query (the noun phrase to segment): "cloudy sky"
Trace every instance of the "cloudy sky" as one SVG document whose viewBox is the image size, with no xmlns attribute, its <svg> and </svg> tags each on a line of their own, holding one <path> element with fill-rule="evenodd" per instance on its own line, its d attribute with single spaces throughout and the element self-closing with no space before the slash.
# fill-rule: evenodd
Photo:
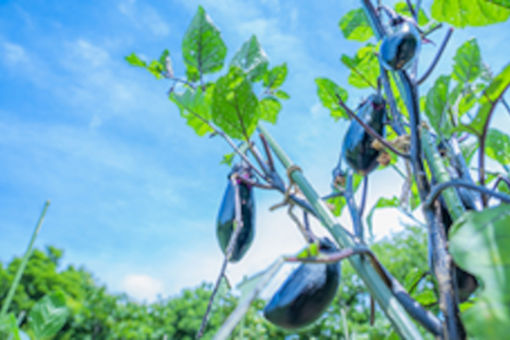
<svg viewBox="0 0 510 340">
<path fill-rule="evenodd" d="M 134 52 L 147 59 L 156 58 L 165 47 L 171 51 L 176 74 L 183 74 L 181 39 L 199 3 L 187 0 L 141 2 L 133 0 L 81 1 L 4 1 L 0 2 L 0 234 L 0 260 L 4 262 L 23 253 L 43 203 L 48 198 L 52 203 L 35 246 L 53 245 L 65 250 L 64 263 L 83 265 L 114 293 L 123 291 L 140 300 L 176 294 L 183 288 L 214 280 L 223 258 L 215 237 L 215 218 L 226 183 L 228 168 L 218 163 L 229 148 L 219 139 L 199 138 L 189 129 L 165 94 L 170 84 L 155 80 L 149 73 L 128 66 L 122 57 Z M 277 125 L 268 128 L 322 194 L 328 192 L 331 170 L 336 162 L 345 124 L 335 123 L 317 101 L 314 77 L 328 77 L 347 88 L 347 71 L 338 60 L 342 53 L 352 55 L 360 45 L 343 39 L 337 24 L 341 16 L 357 6 L 357 1 L 285 1 L 208 0 L 200 2 L 222 32 L 222 36 L 229 49 L 227 59 L 255 32 L 273 65 L 288 62 L 289 76 L 283 87 L 292 97 L 285 103 Z M 266 208 L 280 199 L 275 193 L 257 193 L 257 229 L 254 244 L 242 262 L 231 266 L 227 273 L 234 282 L 265 267 L 279 254 L 296 252 L 304 243 L 283 211 L 269 212 Z M 432 77 L 449 71 L 456 47 L 472 36 L 478 36 L 484 59 L 498 71 L 508 60 L 508 35 L 509 23 L 483 28 L 456 31 L 441 64 Z M 389 197 L 399 192 L 399 183 L 391 172 L 384 170 L 372 176 L 369 205 L 373 203 L 378 195 Z M 375 230 L 380 237 L 398 229 L 401 217 L 394 210 L 376 213 Z M 349 88 L 351 92 L 349 103 L 353 106 L 370 93 Z M 432 57 L 435 47 L 427 44 L 422 53 L 422 71 Z M 508 118 L 499 112 L 495 121 L 508 123 Z M 439 42 L 443 35 L 442 31 L 432 37 Z M 348 218 L 342 218 L 346 227 L 350 228 Z"/>
</svg>

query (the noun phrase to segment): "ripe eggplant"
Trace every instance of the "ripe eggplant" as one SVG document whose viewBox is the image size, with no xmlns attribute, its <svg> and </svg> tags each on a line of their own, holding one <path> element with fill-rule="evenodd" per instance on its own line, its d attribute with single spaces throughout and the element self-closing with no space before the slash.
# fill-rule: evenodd
<svg viewBox="0 0 510 340">
<path fill-rule="evenodd" d="M 288 329 L 294 329 L 306 326 L 318 319 L 327 308 L 333 300 L 338 289 L 341 272 L 340 263 L 325 264 L 311 263 L 304 263 L 295 269 L 273 296 L 269 302 L 265 307 L 263 312 L 266 319 L 277 326 Z M 322 252 L 329 253 L 337 251 L 337 247 L 328 239 L 325 238 L 320 241 L 320 249 Z"/>
<path fill-rule="evenodd" d="M 377 158 L 380 152 L 372 147 L 372 143 L 374 140 L 357 121 L 353 120 L 352 121 L 344 138 L 342 149 L 342 155 L 340 163 L 344 157 L 350 167 L 360 173 L 367 174 L 378 166 Z M 384 121 L 386 117 L 386 107 L 384 98 L 379 94 L 373 94 L 365 101 L 360 105 L 357 114 L 360 119 L 375 130 L 379 135 L 384 136 Z"/>
<path fill-rule="evenodd" d="M 255 201 L 252 187 L 242 182 L 238 181 L 239 191 L 241 202 L 241 214 L 243 225 L 234 247 L 230 262 L 237 262 L 243 257 L 248 250 L 254 238 L 255 230 Z M 217 225 L 216 232 L 220 247 L 225 255 L 231 237 L 234 231 L 235 211 L 235 188 L 232 184 L 229 175 L 229 180 L 220 208 L 217 219 Z M 241 176 L 250 176 L 246 173 L 242 173 Z"/>
<path fill-rule="evenodd" d="M 384 37 L 380 49 L 380 59 L 384 67 L 389 70 L 392 71 L 404 69 L 410 66 L 419 52 L 421 45 L 421 38 L 419 33 L 414 24 L 402 18 L 398 18 L 392 24 L 392 32 Z"/>
</svg>

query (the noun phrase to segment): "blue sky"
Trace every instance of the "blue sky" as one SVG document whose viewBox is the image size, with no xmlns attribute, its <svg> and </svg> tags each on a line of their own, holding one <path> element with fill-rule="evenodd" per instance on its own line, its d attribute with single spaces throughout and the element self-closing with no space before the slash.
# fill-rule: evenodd
<svg viewBox="0 0 510 340">
<path fill-rule="evenodd" d="M 124 63 L 123 57 L 134 51 L 147 59 L 156 58 L 165 47 L 171 51 L 176 74 L 184 74 L 180 49 L 181 39 L 200 2 L 221 30 L 228 49 L 227 61 L 253 32 L 257 35 L 272 64 L 288 63 L 289 76 L 283 87 L 292 97 L 285 103 L 276 127 L 268 128 L 322 194 L 328 192 L 331 170 L 336 162 L 345 124 L 335 123 L 317 101 L 314 77 L 328 77 L 351 90 L 349 103 L 353 106 L 369 92 L 349 88 L 346 81 L 348 73 L 338 60 L 342 53 L 353 55 L 360 44 L 344 40 L 337 25 L 341 15 L 357 6 L 357 1 L 256 1 L 234 0 L 201 2 L 181 0 L 144 2 L 131 0 L 91 1 L 5 1 L 0 1 L 0 233 L 0 260 L 4 262 L 23 252 L 43 202 L 50 198 L 52 203 L 36 244 L 39 248 L 50 244 L 65 249 L 65 262 L 85 266 L 114 292 L 126 291 L 138 299 L 153 299 L 158 294 L 166 296 L 178 293 L 183 287 L 196 285 L 203 280 L 212 281 L 218 272 L 222 258 L 215 236 L 215 218 L 226 183 L 227 168 L 218 162 L 229 149 L 220 139 L 197 138 L 164 95 L 170 85 Z M 304 242 L 283 212 L 268 212 L 267 207 L 280 199 L 275 193 L 257 193 L 257 232 L 254 244 L 242 262 L 231 266 L 228 272 L 234 281 L 265 267 L 279 254 L 297 251 Z M 509 23 L 489 27 L 456 31 L 440 66 L 431 79 L 450 70 L 452 57 L 457 46 L 472 36 L 478 36 L 484 59 L 498 71 L 509 60 L 507 51 Z M 388 170 L 372 175 L 371 204 L 377 195 L 391 196 L 399 191 L 399 182 Z M 398 229 L 400 216 L 390 210 L 376 214 L 375 228 L 380 236 Z M 432 58 L 435 47 L 428 45 L 423 49 L 421 70 Z M 508 117 L 499 111 L 493 125 L 508 125 Z M 444 33 L 433 36 L 439 42 Z"/>
</svg>

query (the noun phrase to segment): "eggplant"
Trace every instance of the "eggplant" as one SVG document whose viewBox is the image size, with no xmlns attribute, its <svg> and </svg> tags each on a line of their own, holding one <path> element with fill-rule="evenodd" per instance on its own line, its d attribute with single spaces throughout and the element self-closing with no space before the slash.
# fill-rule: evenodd
<svg viewBox="0 0 510 340">
<path fill-rule="evenodd" d="M 340 263 L 325 264 L 323 263 L 304 263 L 295 269 L 273 296 L 264 309 L 263 313 L 265 318 L 272 323 L 280 327 L 288 329 L 294 329 L 306 326 L 317 320 L 327 308 L 333 300 L 336 294 L 340 280 L 341 270 Z M 324 238 L 320 242 L 320 248 L 321 252 L 330 253 L 339 250 L 330 240 Z"/>
<path fill-rule="evenodd" d="M 412 64 L 419 52 L 421 45 L 421 38 L 419 33 L 414 24 L 402 18 L 397 18 L 392 24 L 392 32 L 385 36 L 380 47 L 380 59 L 383 66 L 390 71 L 394 71 L 404 69 L 408 67 Z"/>
<path fill-rule="evenodd" d="M 349 166 L 356 171 L 364 175 L 367 174 L 378 166 L 377 158 L 380 152 L 372 147 L 372 143 L 374 140 L 357 121 L 352 120 L 343 141 L 340 163 L 345 159 Z M 368 99 L 361 104 L 358 110 L 357 114 L 359 118 L 377 132 L 379 135 L 384 136 L 384 121 L 386 117 L 386 104 L 384 98 L 379 94 L 372 94 Z M 340 169 L 340 164 L 336 167 Z"/>
<path fill-rule="evenodd" d="M 243 226 L 238 237 L 231 256 L 229 262 L 237 262 L 243 257 L 248 250 L 254 238 L 255 232 L 255 201 L 252 187 L 242 182 L 238 181 L 239 191 L 241 202 L 241 217 L 243 222 Z M 217 218 L 217 225 L 216 230 L 217 238 L 221 249 L 225 255 L 231 237 L 234 231 L 235 211 L 235 188 L 230 180 L 230 176 L 222 201 Z M 250 176 L 245 173 L 240 176 Z"/>
</svg>

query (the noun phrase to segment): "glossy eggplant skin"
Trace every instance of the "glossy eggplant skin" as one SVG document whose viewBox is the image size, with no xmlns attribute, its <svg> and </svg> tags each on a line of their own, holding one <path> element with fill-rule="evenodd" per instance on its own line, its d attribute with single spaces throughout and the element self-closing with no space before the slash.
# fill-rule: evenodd
<svg viewBox="0 0 510 340">
<path fill-rule="evenodd" d="M 379 53 L 382 64 L 386 69 L 393 71 L 404 69 L 410 66 L 419 52 L 421 45 L 421 38 L 418 31 L 414 25 L 407 21 L 401 21 L 392 25 L 393 31 L 389 35 L 385 36 L 380 47 L 380 53 Z"/>
<path fill-rule="evenodd" d="M 239 190 L 241 201 L 241 211 L 243 226 L 238 238 L 229 262 L 237 262 L 243 257 L 248 250 L 254 238 L 255 232 L 255 203 L 253 189 L 244 183 L 239 183 Z M 229 179 L 227 187 L 222 200 L 217 219 L 217 225 L 216 232 L 220 247 L 225 255 L 229 241 L 234 232 L 235 209 L 235 188 Z"/>
<path fill-rule="evenodd" d="M 341 162 L 343 157 L 350 167 L 356 171 L 363 174 L 367 174 L 378 166 L 377 158 L 380 152 L 372 147 L 372 143 L 374 140 L 357 121 L 352 120 L 343 141 Z M 357 114 L 360 119 L 375 130 L 379 135 L 384 136 L 384 121 L 386 117 L 386 107 L 384 98 L 378 94 L 372 94 L 366 101 L 362 103 L 358 110 Z"/>
<path fill-rule="evenodd" d="M 277 326 L 288 329 L 297 329 L 308 325 L 318 319 L 327 308 L 333 300 L 337 291 L 340 280 L 341 269 L 339 263 L 327 264 L 322 264 L 304 263 L 295 269 L 273 296 L 264 309 L 263 313 L 266 319 Z M 331 245 L 321 243 L 321 251 L 325 252 L 337 250 L 336 245 L 331 247 L 332 242 L 328 240 Z"/>
</svg>

